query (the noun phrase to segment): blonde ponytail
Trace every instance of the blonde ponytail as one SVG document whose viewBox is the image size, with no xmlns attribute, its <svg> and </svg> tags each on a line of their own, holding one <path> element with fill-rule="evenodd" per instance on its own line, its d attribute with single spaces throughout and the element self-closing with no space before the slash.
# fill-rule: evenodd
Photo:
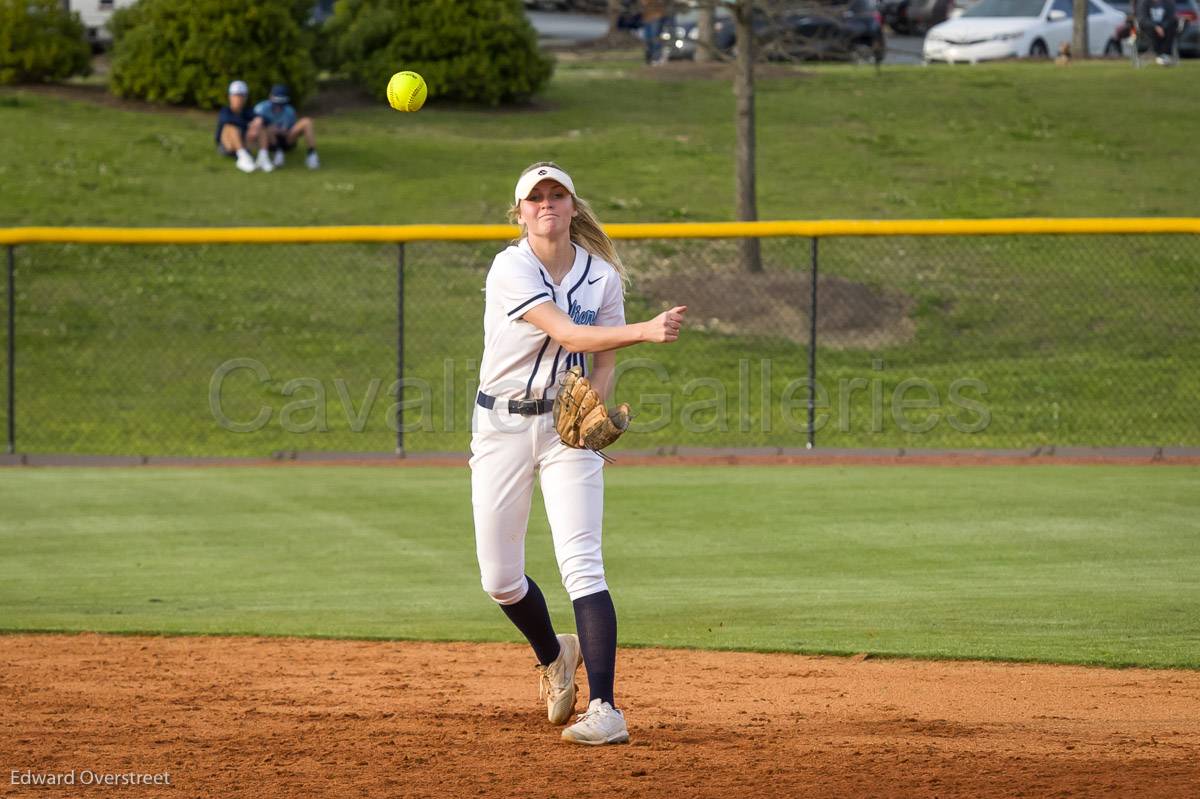
<svg viewBox="0 0 1200 799">
<path fill-rule="evenodd" d="M 570 226 L 570 240 L 585 250 L 611 264 L 621 278 L 623 288 L 629 283 L 628 273 L 616 250 L 612 241 L 604 231 L 592 208 L 588 202 L 579 196 L 572 196 L 578 214 L 572 218 Z M 521 225 L 521 234 L 518 240 L 525 238 L 528 232 L 520 221 L 518 201 L 509 210 L 507 215 L 509 223 Z M 545 167 L 561 169 L 556 163 L 546 161 L 532 164 L 520 173 L 523 175 L 534 169 Z"/>
</svg>

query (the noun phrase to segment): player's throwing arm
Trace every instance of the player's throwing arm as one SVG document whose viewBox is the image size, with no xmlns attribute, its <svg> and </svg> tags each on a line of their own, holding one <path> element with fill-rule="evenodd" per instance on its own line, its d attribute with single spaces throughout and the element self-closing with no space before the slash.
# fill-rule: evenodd
<svg viewBox="0 0 1200 799">
<path fill-rule="evenodd" d="M 603 449 L 624 431 L 628 418 L 627 405 L 609 411 L 604 403 L 613 385 L 616 350 L 639 343 L 671 343 L 679 338 L 687 306 L 677 306 L 647 321 L 626 324 L 623 299 L 626 276 L 623 264 L 588 204 L 576 194 L 571 176 L 551 162 L 540 162 L 526 169 L 518 179 L 509 218 L 521 226 L 521 238 L 495 257 L 485 287 L 484 348 L 473 426 L 471 467 L 476 546 L 483 587 L 532 646 L 550 722 L 562 725 L 570 720 L 576 704 L 575 674 L 581 662 L 586 668 L 590 696 L 586 711 L 561 733 L 564 741 L 594 745 L 628 742 L 626 719 L 614 699 L 617 621 L 603 566 L 601 547 L 603 511 Z M 524 543 L 535 476 L 539 476 L 562 583 L 573 603 L 577 634 L 555 634 L 541 589 L 525 574 Z"/>
</svg>

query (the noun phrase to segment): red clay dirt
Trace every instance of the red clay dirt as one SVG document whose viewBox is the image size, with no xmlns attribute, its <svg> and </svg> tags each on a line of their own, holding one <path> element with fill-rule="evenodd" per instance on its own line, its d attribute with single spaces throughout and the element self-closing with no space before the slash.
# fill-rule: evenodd
<svg viewBox="0 0 1200 799">
<path fill-rule="evenodd" d="M 0 642 L 0 796 L 341 797 L 703 797 L 885 796 L 890 797 L 1184 797 L 1200 792 L 1200 673 L 967 662 L 933 662 L 624 648 L 618 659 L 618 700 L 630 720 L 631 745 L 591 748 L 562 743 L 538 702 L 531 654 L 525 646 L 209 637 L 139 637 L 83 635 L 5 635 Z M 168 773 L 171 786 L 80 786 L 85 770 L 91 774 Z M 76 787 L 21 785 L 20 778 L 76 772 Z"/>
</svg>

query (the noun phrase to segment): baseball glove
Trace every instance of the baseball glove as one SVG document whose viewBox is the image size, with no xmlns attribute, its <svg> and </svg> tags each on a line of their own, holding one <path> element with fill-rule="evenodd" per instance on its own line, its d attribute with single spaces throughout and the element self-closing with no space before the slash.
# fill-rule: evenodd
<svg viewBox="0 0 1200 799">
<path fill-rule="evenodd" d="M 568 446 L 575 448 L 585 448 L 598 452 L 613 443 L 624 433 L 628 426 L 630 410 L 628 404 L 620 404 L 610 415 L 579 366 L 575 366 L 565 373 L 553 406 L 554 422 L 561 440 Z"/>
</svg>

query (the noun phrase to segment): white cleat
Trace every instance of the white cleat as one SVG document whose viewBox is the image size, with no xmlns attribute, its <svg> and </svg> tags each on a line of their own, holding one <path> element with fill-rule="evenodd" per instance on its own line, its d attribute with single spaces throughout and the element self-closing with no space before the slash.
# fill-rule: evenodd
<svg viewBox="0 0 1200 799">
<path fill-rule="evenodd" d="M 270 172 L 274 169 L 269 154 L 266 150 L 259 150 L 256 161 L 257 168 L 264 172 Z"/>
<path fill-rule="evenodd" d="M 278 149 L 280 150 L 276 150 L 273 159 L 273 164 L 275 168 L 279 168 L 284 166 L 285 159 L 283 149 Z"/>
<path fill-rule="evenodd" d="M 575 673 L 582 661 L 578 637 L 573 634 L 560 634 L 556 636 L 560 646 L 560 654 L 549 666 L 537 666 L 540 673 L 539 697 L 547 702 L 547 717 L 552 724 L 564 724 L 574 711 L 577 691 L 575 680 Z"/>
<path fill-rule="evenodd" d="M 563 730 L 562 737 L 563 741 L 587 745 L 599 745 L 628 743 L 629 737 L 625 719 L 621 711 L 615 709 L 609 704 L 599 699 L 593 699 L 589 705 L 586 713 L 579 715 L 577 722 Z"/>
<path fill-rule="evenodd" d="M 320 162 L 317 154 L 315 151 L 310 153 L 306 156 L 306 165 L 308 169 L 315 170 L 320 168 Z"/>
<path fill-rule="evenodd" d="M 236 168 L 245 173 L 249 173 L 253 172 L 255 168 L 255 164 L 253 159 L 249 152 L 244 149 L 239 149 L 237 153 Z"/>
</svg>

